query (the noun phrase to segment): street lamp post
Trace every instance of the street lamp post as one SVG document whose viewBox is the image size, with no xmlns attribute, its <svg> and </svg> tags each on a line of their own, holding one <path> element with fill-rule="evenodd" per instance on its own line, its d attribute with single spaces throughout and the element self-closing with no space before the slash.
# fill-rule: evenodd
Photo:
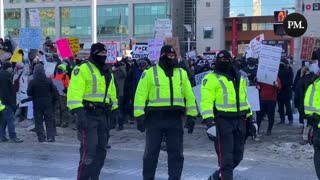
<svg viewBox="0 0 320 180">
<path fill-rule="evenodd" d="M 91 21 L 92 27 L 91 26 L 92 31 L 92 43 L 96 43 L 97 41 L 97 0 L 92 0 L 91 9 L 91 16 L 92 20 L 91 18 L 92 23 Z"/>
</svg>

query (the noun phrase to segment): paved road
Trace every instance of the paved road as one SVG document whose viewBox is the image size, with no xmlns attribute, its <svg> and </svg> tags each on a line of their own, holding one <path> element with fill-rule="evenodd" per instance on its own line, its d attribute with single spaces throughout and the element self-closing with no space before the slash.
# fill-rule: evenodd
<svg viewBox="0 0 320 180">
<path fill-rule="evenodd" d="M 76 176 L 76 170 L 79 157 L 78 150 L 78 144 L 62 143 L 45 143 L 41 144 L 35 143 L 26 143 L 20 144 L 0 144 L 0 180 L 74 180 Z M 265 162 L 246 158 L 235 171 L 235 180 L 316 180 L 314 169 L 307 169 L 303 167 L 293 167 L 284 162 Z M 108 153 L 106 162 L 101 174 L 100 179 L 105 180 L 141 180 L 142 157 L 143 151 L 134 147 L 126 148 L 121 148 L 114 145 Z M 216 168 L 217 159 L 215 155 L 203 154 L 199 155 L 193 151 L 186 150 L 185 155 L 185 161 L 183 175 L 183 180 L 199 180 L 206 179 Z M 167 175 L 166 154 L 162 152 L 160 156 L 157 172 L 157 180 L 167 179 Z"/>
</svg>

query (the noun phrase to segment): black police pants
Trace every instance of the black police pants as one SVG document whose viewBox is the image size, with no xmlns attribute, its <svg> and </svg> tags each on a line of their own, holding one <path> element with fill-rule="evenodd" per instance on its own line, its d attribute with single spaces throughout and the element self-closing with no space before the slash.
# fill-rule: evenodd
<svg viewBox="0 0 320 180">
<path fill-rule="evenodd" d="M 106 116 L 104 115 L 93 115 L 87 113 L 87 119 L 89 124 L 87 129 L 78 129 L 78 138 L 81 142 L 80 149 L 80 160 L 78 170 L 78 180 L 98 180 L 99 178 L 100 172 L 104 164 L 105 159 L 107 154 L 106 147 L 108 139 L 109 129 L 108 131 Z"/>
<path fill-rule="evenodd" d="M 183 128 L 182 124 L 181 112 L 177 111 L 159 111 L 155 112 L 151 112 L 147 115 L 146 122 L 146 141 L 144 154 L 143 161 L 143 180 L 154 180 L 157 166 L 160 149 L 161 143 L 164 135 L 166 138 L 167 149 L 168 159 L 168 168 L 169 180 L 180 180 L 183 167 L 184 158 L 183 153 Z"/>
<path fill-rule="evenodd" d="M 260 130 L 260 126 L 265 114 L 267 114 L 268 120 L 268 128 L 267 130 L 271 132 L 272 129 L 274 124 L 275 114 L 276 101 L 261 101 L 260 104 L 260 111 L 257 112 L 257 117 L 258 133 Z"/>
<path fill-rule="evenodd" d="M 36 132 L 39 140 L 45 140 L 46 137 L 49 139 L 50 138 L 54 139 L 55 134 L 54 119 L 54 113 L 53 106 L 49 103 L 51 102 L 47 102 L 47 104 L 41 103 L 43 104 L 34 104 L 34 110 L 35 128 Z M 43 123 L 45 123 L 46 129 L 46 136 L 44 131 Z"/>
<path fill-rule="evenodd" d="M 244 150 L 244 146 L 246 138 L 246 121 L 242 119 L 233 119 L 217 118 L 216 122 L 217 130 L 217 137 L 215 143 L 215 149 L 218 157 L 219 169 L 213 174 L 211 179 L 218 180 L 233 180 L 233 170 L 239 165 L 243 158 Z"/>
<path fill-rule="evenodd" d="M 292 111 L 291 104 L 290 100 L 278 100 L 278 109 L 280 117 L 281 122 L 285 122 L 285 117 L 287 114 L 289 122 L 292 122 L 293 120 L 293 115 Z"/>
</svg>

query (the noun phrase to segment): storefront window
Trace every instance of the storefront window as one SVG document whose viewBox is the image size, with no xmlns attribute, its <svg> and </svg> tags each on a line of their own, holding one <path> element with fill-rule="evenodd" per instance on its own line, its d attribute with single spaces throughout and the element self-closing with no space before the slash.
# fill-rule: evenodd
<svg viewBox="0 0 320 180">
<path fill-rule="evenodd" d="M 22 0 L 9 0 L 9 3 L 13 4 L 18 3 L 22 2 L 20 1 Z"/>
<path fill-rule="evenodd" d="M 40 8 L 39 11 L 40 21 L 40 25 L 42 30 L 42 34 L 45 38 L 47 36 L 51 36 L 51 37 L 55 35 L 55 9 L 53 8 Z M 26 26 L 29 27 L 30 27 L 30 23 L 29 12 L 27 8 L 26 11 Z"/>
<path fill-rule="evenodd" d="M 65 36 L 67 37 L 71 36 L 82 37 L 89 37 L 91 34 L 91 12 L 90 7 L 62 7 L 61 10 L 61 36 Z"/>
<path fill-rule="evenodd" d="M 167 18 L 166 13 L 167 8 L 166 3 L 151 3 L 149 4 L 135 4 L 134 7 L 134 32 L 135 36 L 143 36 L 147 35 L 148 36 L 152 36 L 154 33 L 154 24 L 156 19 L 162 19 Z"/>
<path fill-rule="evenodd" d="M 128 6 L 126 5 L 116 5 L 112 6 L 99 6 L 97 9 L 97 26 L 98 35 L 103 36 L 119 36 L 123 35 L 124 36 L 128 35 Z"/>
<path fill-rule="evenodd" d="M 21 13 L 20 9 L 5 9 L 4 12 L 4 30 L 6 35 L 9 34 L 13 36 L 14 37 L 18 37 L 19 35 L 19 31 L 21 27 Z"/>
<path fill-rule="evenodd" d="M 38 0 L 26 0 L 26 2 L 38 2 Z"/>
</svg>

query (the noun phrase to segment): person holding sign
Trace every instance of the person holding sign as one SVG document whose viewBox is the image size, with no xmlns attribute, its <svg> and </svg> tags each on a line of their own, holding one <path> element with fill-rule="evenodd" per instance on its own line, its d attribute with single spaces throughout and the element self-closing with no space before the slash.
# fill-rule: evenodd
<svg viewBox="0 0 320 180">
<path fill-rule="evenodd" d="M 201 92 L 201 105 L 202 117 L 206 123 L 208 130 L 216 125 L 215 147 L 217 155 L 218 155 L 219 169 L 210 176 L 208 180 L 233 180 L 233 171 L 240 163 L 243 158 L 244 150 L 244 146 L 247 136 L 256 136 L 256 126 L 252 118 L 252 111 L 250 110 L 250 106 L 248 102 L 246 89 L 247 85 L 245 79 L 243 79 L 238 71 L 234 67 L 230 53 L 225 50 L 221 50 L 217 55 L 216 65 L 214 71 L 205 76 L 202 81 Z"/>
<path fill-rule="evenodd" d="M 78 137 L 81 142 L 80 149 L 80 159 L 78 171 L 78 180 L 99 179 L 99 175 L 104 163 L 106 156 L 106 148 L 109 137 L 109 127 L 110 127 L 108 119 L 112 115 L 118 113 L 118 104 L 115 84 L 113 75 L 108 69 L 106 64 L 107 50 L 104 44 L 100 43 L 92 44 L 90 52 L 90 60 L 75 67 L 72 73 L 67 95 L 67 105 L 71 112 L 76 115 L 78 130 Z"/>
<path fill-rule="evenodd" d="M 186 128 L 188 128 L 188 133 L 192 133 L 195 122 L 194 121 L 198 113 L 195 102 L 195 98 L 186 72 L 182 69 L 178 67 L 177 55 L 175 50 L 171 45 L 166 45 L 161 48 L 159 64 L 147 70 L 145 70 L 141 76 L 135 95 L 134 104 L 134 116 L 137 121 L 137 127 L 140 132 L 144 132 L 146 129 L 146 145 L 143 160 L 143 179 L 147 180 L 151 180 L 155 179 L 155 174 L 158 162 L 158 158 L 163 137 L 164 135 L 166 139 L 168 158 L 168 172 L 170 180 L 180 180 L 183 167 L 184 158 L 183 153 L 183 125 L 182 116 L 186 111 L 187 117 Z"/>
</svg>

